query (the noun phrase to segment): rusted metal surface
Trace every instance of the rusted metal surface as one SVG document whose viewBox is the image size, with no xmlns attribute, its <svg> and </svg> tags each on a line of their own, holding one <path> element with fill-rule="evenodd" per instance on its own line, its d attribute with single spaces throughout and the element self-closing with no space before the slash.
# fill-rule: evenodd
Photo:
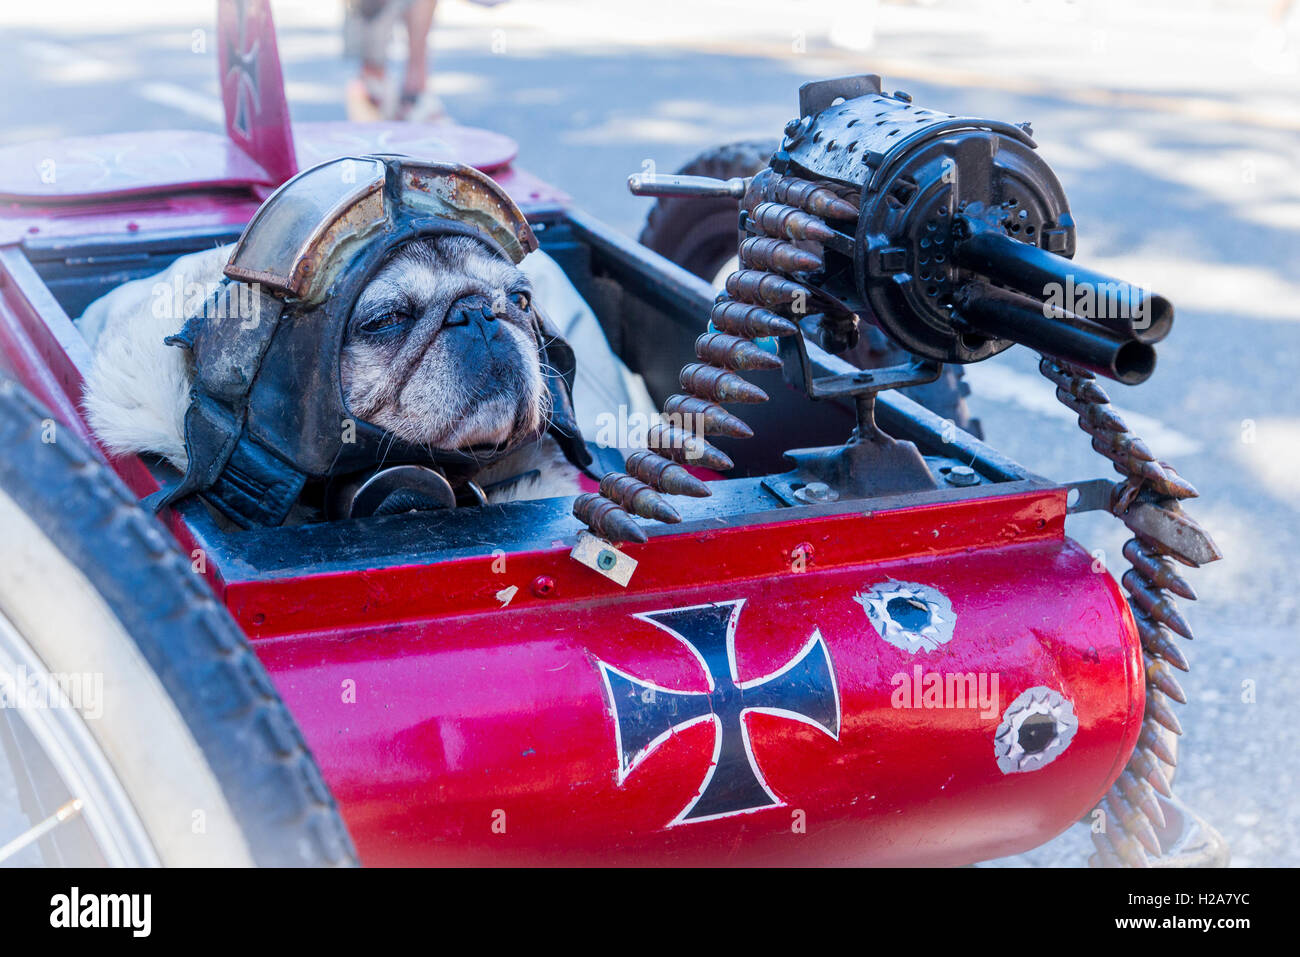
<svg viewBox="0 0 1300 957">
<path fill-rule="evenodd" d="M 696 340 L 696 356 L 704 362 L 734 370 L 773 370 L 781 368 L 781 361 L 778 356 L 759 347 L 748 339 L 723 333 L 705 333 Z"/>
<path fill-rule="evenodd" d="M 765 202 L 773 202 L 799 208 L 815 217 L 841 221 L 855 221 L 859 212 L 857 204 L 839 196 L 836 192 L 807 180 L 782 175 L 772 170 L 765 170 L 755 176 L 746 195 L 745 209 L 753 209 Z"/>
<path fill-rule="evenodd" d="M 622 506 L 599 493 L 583 493 L 575 498 L 572 509 L 574 517 L 586 525 L 594 535 L 607 540 L 618 542 L 624 541 L 639 542 L 647 541 L 646 534 Z"/>
<path fill-rule="evenodd" d="M 740 262 L 748 267 L 785 273 L 812 272 L 824 268 L 822 257 L 785 240 L 768 237 L 751 237 L 743 241 L 740 246 Z"/>
<path fill-rule="evenodd" d="M 1183 578 L 1174 572 L 1173 568 L 1163 560 L 1158 552 L 1146 548 L 1136 539 L 1130 539 L 1123 547 L 1123 555 L 1146 580 L 1161 588 L 1169 590 L 1182 597 L 1193 601 L 1197 599 L 1197 594 Z"/>
<path fill-rule="evenodd" d="M 793 206 L 770 202 L 758 204 L 750 213 L 753 224 L 771 236 L 801 241 L 826 242 L 834 238 L 835 232 L 819 218 Z"/>
<path fill-rule="evenodd" d="M 342 246 L 349 247 L 381 226 L 387 215 L 383 195 L 386 168 L 377 158 L 343 158 L 309 169 L 275 191 L 261 207 L 245 229 L 230 258 L 224 274 L 237 281 L 260 284 L 280 294 L 309 302 L 319 302 L 329 284 L 328 267 Z"/>
<path fill-rule="evenodd" d="M 699 466 L 716 471 L 727 471 L 734 467 L 732 460 L 721 451 L 692 431 L 665 424 L 652 426 L 647 435 L 647 448 L 675 461 Z"/>
<path fill-rule="evenodd" d="M 1185 564 L 1194 567 L 1220 559 L 1223 555 L 1202 527 L 1187 515 L 1174 500 L 1152 501 L 1137 500 L 1119 515 L 1121 520 L 1135 533 L 1143 544 Z"/>
<path fill-rule="evenodd" d="M 713 402 L 730 403 L 759 403 L 767 401 L 767 393 L 730 370 L 701 363 L 692 363 L 683 368 L 679 378 L 681 386 L 690 393 Z"/>
<path fill-rule="evenodd" d="M 609 472 L 602 480 L 599 487 L 599 493 L 614 502 L 629 512 L 652 520 L 673 524 L 681 521 L 681 515 L 668 504 L 666 500 L 648 484 L 630 475 Z"/>
<path fill-rule="evenodd" d="M 644 450 L 635 452 L 628 456 L 625 465 L 629 474 L 645 482 L 652 487 L 670 494 L 701 498 L 710 496 L 708 486 L 679 465 L 651 451 Z"/>
<path fill-rule="evenodd" d="M 449 219 L 479 228 L 493 238 L 516 264 L 538 244 L 523 214 L 501 187 L 484 174 L 460 163 L 438 163 L 403 160 L 397 168 L 398 183 L 395 198 L 389 195 L 387 164 L 374 157 L 341 157 L 304 172 L 270 196 L 243 233 L 225 273 L 238 281 L 263 284 L 280 293 L 309 304 L 321 302 L 355 249 L 395 216 L 397 207 L 418 214 Z"/>
<path fill-rule="evenodd" d="M 696 396 L 676 394 L 666 399 L 663 406 L 663 414 L 669 421 L 690 423 L 705 435 L 722 435 L 739 439 L 753 438 L 753 432 L 747 424 L 718 404 Z"/>
<path fill-rule="evenodd" d="M 750 305 L 744 302 L 724 300 L 716 303 L 710 314 L 710 320 L 716 328 L 723 332 L 748 338 L 779 337 L 794 335 L 798 330 L 793 322 L 759 305 Z M 777 278 L 768 273 L 748 273 L 770 279 Z M 733 284 L 728 279 L 728 290 Z M 732 273 L 733 278 L 741 273 Z"/>
<path fill-rule="evenodd" d="M 535 235 L 522 213 L 507 193 L 489 177 L 470 167 L 456 163 L 429 163 L 402 161 L 403 201 L 416 206 L 430 203 L 430 211 L 478 227 L 490 235 L 516 263 L 538 246 Z"/>
</svg>

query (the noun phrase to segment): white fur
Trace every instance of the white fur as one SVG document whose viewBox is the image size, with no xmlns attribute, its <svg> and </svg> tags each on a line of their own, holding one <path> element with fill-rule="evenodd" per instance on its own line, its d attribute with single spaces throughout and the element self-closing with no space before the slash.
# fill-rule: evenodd
<svg viewBox="0 0 1300 957">
<path fill-rule="evenodd" d="M 488 500 L 493 503 L 512 501 L 574 496 L 581 490 L 578 471 L 568 462 L 556 441 L 548 436 L 527 445 L 481 472 L 475 479 L 481 485 L 489 485 L 537 470 L 539 474 L 488 492 Z"/>
<path fill-rule="evenodd" d="M 91 429 L 112 454 L 156 452 L 183 471 L 187 462 L 184 446 L 184 416 L 188 405 L 191 376 L 185 351 L 165 344 L 164 339 L 180 330 L 185 320 L 185 296 L 177 303 L 173 294 L 179 277 L 182 294 L 188 284 L 201 284 L 204 289 L 219 281 L 232 247 L 224 246 L 180 258 L 161 274 L 126 283 L 89 305 L 79 324 L 95 355 L 86 383 L 84 403 Z"/>
</svg>

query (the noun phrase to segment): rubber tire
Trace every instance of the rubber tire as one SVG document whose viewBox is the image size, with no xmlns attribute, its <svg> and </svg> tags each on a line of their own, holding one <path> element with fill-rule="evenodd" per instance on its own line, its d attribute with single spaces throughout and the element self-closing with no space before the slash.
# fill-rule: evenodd
<svg viewBox="0 0 1300 957">
<path fill-rule="evenodd" d="M 710 283 L 730 259 L 738 253 L 740 201 L 728 198 L 693 198 L 669 197 L 657 199 L 653 204 L 639 238 L 640 243 Z M 751 176 L 765 168 L 779 145 L 776 141 L 760 141 L 737 142 L 716 147 L 697 156 L 676 172 L 680 175 L 694 175 L 725 179 Z"/>
<path fill-rule="evenodd" d="M 172 724 L 151 725 L 146 740 L 122 734 L 151 702 L 126 697 L 129 706 L 110 708 L 89 726 L 165 865 L 198 865 L 235 862 L 269 866 L 348 866 L 360 863 L 338 808 L 298 728 L 241 630 L 157 519 L 142 508 L 114 473 L 66 427 L 59 424 L 20 386 L 0 377 L 0 504 L 8 511 L 5 547 L 16 564 L 26 541 L 28 554 L 47 557 L 60 573 L 58 587 L 84 597 L 108 617 L 84 622 L 75 635 L 42 633 L 44 616 L 57 617 L 47 600 L 38 608 L 11 583 L 16 567 L 0 583 L 0 608 L 51 672 L 85 632 L 93 634 L 94 650 L 109 662 L 105 683 L 136 673 L 134 689 L 156 694 Z M 165 820 L 147 817 L 155 789 L 186 789 L 192 776 L 214 781 L 220 792 L 210 791 L 214 819 L 231 821 L 247 850 L 246 861 L 220 847 L 217 839 L 187 840 L 176 815 L 190 816 L 188 808 L 170 808 Z M 159 779 L 158 767 L 174 771 L 177 781 Z M 172 753 L 152 754 L 161 742 L 171 742 Z M 135 765 L 154 763 L 152 781 Z"/>
<path fill-rule="evenodd" d="M 639 237 L 639 242 L 711 284 L 730 259 L 737 254 L 740 237 L 738 225 L 740 202 L 732 199 L 667 197 L 655 200 Z M 726 144 L 701 153 L 677 171 L 678 175 L 696 175 L 724 179 L 753 176 L 766 167 L 779 144 L 774 140 L 756 140 Z M 970 392 L 959 365 L 947 364 L 936 382 L 900 390 L 906 395 L 979 439 L 984 437 L 979 422 L 971 417 L 964 399 Z M 906 362 L 909 355 L 874 326 L 866 326 L 860 344 L 844 356 L 860 368 L 877 368 Z"/>
</svg>

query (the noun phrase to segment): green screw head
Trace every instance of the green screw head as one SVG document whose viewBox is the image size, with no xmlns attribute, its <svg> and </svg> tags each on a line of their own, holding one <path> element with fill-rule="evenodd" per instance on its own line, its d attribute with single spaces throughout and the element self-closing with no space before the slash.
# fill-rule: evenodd
<svg viewBox="0 0 1300 957">
<path fill-rule="evenodd" d="M 617 563 L 617 556 L 611 549 L 602 549 L 596 557 L 596 563 L 599 568 L 604 571 L 608 571 L 615 567 Z"/>
</svg>

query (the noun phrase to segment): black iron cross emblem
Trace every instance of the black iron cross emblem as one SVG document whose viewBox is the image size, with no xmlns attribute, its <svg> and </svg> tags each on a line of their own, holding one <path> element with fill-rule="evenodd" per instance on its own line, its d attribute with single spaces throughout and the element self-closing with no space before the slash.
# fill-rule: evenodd
<svg viewBox="0 0 1300 957">
<path fill-rule="evenodd" d="M 634 615 L 671 634 L 692 652 L 705 671 L 708 693 L 672 690 L 598 661 L 612 702 L 619 764 L 619 784 L 669 736 L 694 723 L 711 720 L 715 726 L 713 760 L 698 793 L 668 826 L 777 807 L 783 804 L 769 789 L 754 754 L 744 716 L 750 712 L 761 712 L 812 725 L 837 740 L 840 728 L 840 703 L 832 662 L 821 634 L 816 628 L 801 650 L 776 672 L 741 682 L 736 668 L 735 637 L 744 599 Z"/>
<path fill-rule="evenodd" d="M 260 88 L 258 72 L 259 42 L 256 37 L 249 42 L 247 0 L 236 0 L 236 37 L 228 40 L 228 72 L 238 73 L 235 95 L 236 105 L 232 126 L 246 139 L 252 138 L 252 114 L 260 110 Z"/>
</svg>

